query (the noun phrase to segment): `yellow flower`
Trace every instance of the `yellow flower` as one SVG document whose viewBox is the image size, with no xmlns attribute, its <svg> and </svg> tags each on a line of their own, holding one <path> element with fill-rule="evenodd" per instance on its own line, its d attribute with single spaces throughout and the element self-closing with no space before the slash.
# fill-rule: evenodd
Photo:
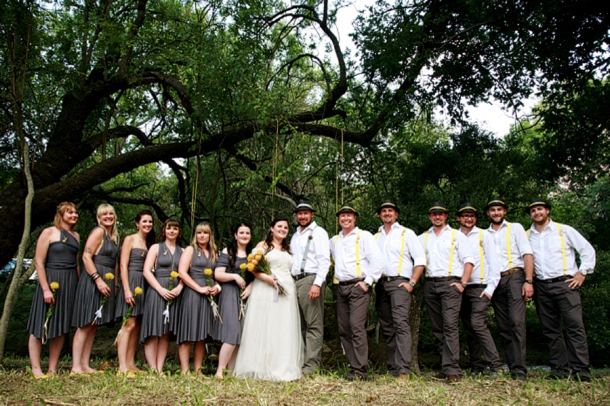
<svg viewBox="0 0 610 406">
<path fill-rule="evenodd" d="M 247 264 L 245 263 L 243 263 L 238 267 L 242 270 L 246 270 L 247 266 Z"/>
<path fill-rule="evenodd" d="M 107 281 L 112 281 L 114 278 L 114 274 L 109 272 L 104 275 L 106 276 L 104 276 Z"/>
<path fill-rule="evenodd" d="M 255 266 L 258 265 L 259 261 L 259 259 L 258 261 L 256 258 L 250 262 Z"/>
<path fill-rule="evenodd" d="M 142 294 L 143 292 L 142 288 L 138 286 L 134 289 L 134 296 L 138 296 Z"/>
<path fill-rule="evenodd" d="M 247 260 L 250 261 L 253 259 L 253 255 L 251 254 L 250 253 L 247 257 Z"/>
<path fill-rule="evenodd" d="M 57 290 L 58 288 L 59 290 L 59 283 L 57 282 L 51 282 L 50 287 L 53 292 Z"/>
<path fill-rule="evenodd" d="M 213 273 L 213 272 L 211 268 L 207 268 L 204 270 L 204 274 L 207 276 L 211 276 Z"/>
<path fill-rule="evenodd" d="M 258 261 L 260 261 L 261 260 L 263 256 L 260 254 L 258 254 L 254 256 L 254 259 Z"/>
<path fill-rule="evenodd" d="M 178 278 L 179 276 L 178 272 L 174 271 L 173 270 L 170 274 L 170 277 L 173 278 Z"/>
<path fill-rule="evenodd" d="M 255 266 L 251 263 L 250 262 L 247 266 L 247 270 L 251 272 L 254 270 Z"/>
<path fill-rule="evenodd" d="M 258 249 L 256 254 L 258 255 L 262 255 L 260 256 L 264 255 L 264 251 L 262 249 Z"/>
</svg>

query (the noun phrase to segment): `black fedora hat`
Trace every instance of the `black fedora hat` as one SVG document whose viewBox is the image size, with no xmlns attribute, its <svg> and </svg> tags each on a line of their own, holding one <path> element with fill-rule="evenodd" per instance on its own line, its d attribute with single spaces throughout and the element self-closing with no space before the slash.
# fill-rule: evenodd
<svg viewBox="0 0 610 406">
<path fill-rule="evenodd" d="M 428 211 L 428 214 L 435 213 L 448 213 L 448 211 L 443 203 L 439 201 L 434 201 Z"/>
<path fill-rule="evenodd" d="M 358 216 L 358 212 L 348 203 L 344 203 L 340 208 L 338 212 L 337 210 L 336 216 L 339 216 L 339 214 L 344 213 L 352 213 Z"/>
<path fill-rule="evenodd" d="M 460 216 L 465 213 L 473 213 L 478 216 L 478 212 L 476 208 L 469 202 L 464 202 L 459 208 L 456 214 L 458 216 Z"/>
<path fill-rule="evenodd" d="M 390 208 L 394 209 L 397 213 L 400 213 L 400 210 L 396 204 L 393 200 L 385 200 L 380 206 L 377 211 L 377 214 L 380 214 L 382 209 L 385 208 Z"/>
<path fill-rule="evenodd" d="M 485 207 L 485 211 L 486 211 L 491 207 L 497 206 L 501 206 L 508 210 L 508 206 L 503 199 L 497 196 L 493 196 L 495 197 L 490 198 Z"/>
<path fill-rule="evenodd" d="M 531 199 L 529 205 L 526 207 L 525 212 L 529 214 L 531 209 L 532 208 L 538 206 L 543 206 L 550 210 L 551 206 L 547 199 L 539 198 L 533 198 L 535 199 Z"/>
<path fill-rule="evenodd" d="M 308 210 L 315 213 L 315 211 L 313 208 L 313 207 L 309 201 L 305 199 L 301 200 L 300 200 L 297 205 L 293 212 L 295 213 L 299 211 Z"/>
</svg>

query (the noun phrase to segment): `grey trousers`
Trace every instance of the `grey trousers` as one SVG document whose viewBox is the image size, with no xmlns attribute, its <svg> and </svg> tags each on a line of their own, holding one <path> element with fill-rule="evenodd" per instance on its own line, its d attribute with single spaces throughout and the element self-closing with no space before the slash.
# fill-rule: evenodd
<svg viewBox="0 0 610 406">
<path fill-rule="evenodd" d="M 527 376 L 526 357 L 526 327 L 525 323 L 526 305 L 526 301 L 524 296 L 522 296 L 522 288 L 525 281 L 525 273 L 522 271 L 502 277 L 496 289 L 492 298 L 492 303 L 500 331 L 501 336 L 505 342 L 505 348 L 507 363 L 511 373 Z"/>
<path fill-rule="evenodd" d="M 411 374 L 410 365 L 412 357 L 411 351 L 412 341 L 409 319 L 409 313 L 411 305 L 411 294 L 403 287 L 398 287 L 399 284 L 408 282 L 408 279 L 399 279 L 391 281 L 378 282 L 376 286 L 376 308 L 381 328 L 385 338 L 387 350 L 387 364 L 388 370 L 392 375 L 397 377 L 401 374 Z"/>
<path fill-rule="evenodd" d="M 487 312 L 491 304 L 491 300 L 486 296 L 480 297 L 485 288 L 481 287 L 469 287 L 464 290 L 462 297 L 462 305 L 460 313 L 464 329 L 467 335 L 467 341 L 469 349 L 471 367 L 473 371 L 483 371 L 488 364 L 492 371 L 497 370 L 502 367 L 498 351 L 489 329 L 487 321 Z"/>
<path fill-rule="evenodd" d="M 562 370 L 566 372 L 570 369 L 581 376 L 588 376 L 589 359 L 587 339 L 582 317 L 582 310 L 581 299 L 578 289 L 571 289 L 565 281 L 547 283 L 536 280 L 534 298 L 537 310 L 542 326 L 544 335 L 549 339 L 550 359 L 550 366 L 556 370 Z M 562 325 L 565 324 L 565 339 Z"/>
<path fill-rule="evenodd" d="M 372 288 L 366 292 L 359 286 L 355 284 L 349 285 L 339 285 L 337 291 L 337 310 L 338 328 L 341 342 L 345 351 L 351 373 L 355 373 L 366 378 L 368 359 L 368 340 L 366 332 L 366 324 L 368 308 L 371 298 Z"/>
<path fill-rule="evenodd" d="M 440 282 L 436 282 L 429 279 L 425 281 L 424 288 L 424 296 L 430 319 L 433 333 L 439 345 L 439 349 L 441 357 L 442 371 L 445 375 L 461 375 L 462 371 L 459 365 L 459 316 L 462 299 L 462 295 L 458 288 L 450 285 L 460 280 L 456 278 L 455 280 Z"/>
<path fill-rule="evenodd" d="M 309 291 L 315 279 L 315 273 L 296 281 L 297 294 L 299 305 L 301 320 L 301 330 L 305 345 L 305 353 L 303 365 L 303 373 L 308 374 L 315 373 L 321 363 L 323 339 L 324 319 L 324 301 L 326 284 L 323 284 L 320 289 L 320 297 L 313 301 L 309 300 Z"/>
</svg>

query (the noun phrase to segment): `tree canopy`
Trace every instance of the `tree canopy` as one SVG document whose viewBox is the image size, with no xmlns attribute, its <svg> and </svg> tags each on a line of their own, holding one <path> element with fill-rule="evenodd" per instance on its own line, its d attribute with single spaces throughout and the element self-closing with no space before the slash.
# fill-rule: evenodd
<svg viewBox="0 0 610 406">
<path fill-rule="evenodd" d="M 474 176 L 490 170 L 504 184 L 514 182 L 497 160 L 509 160 L 519 173 L 518 157 L 487 135 L 465 128 L 459 135 L 419 144 L 409 123 L 439 105 L 459 122 L 465 123 L 462 105 L 496 98 L 509 107 L 518 107 L 523 97 L 535 92 L 551 100 L 554 95 L 586 92 L 592 79 L 607 75 L 609 13 L 599 2 L 584 0 L 524 1 L 379 1 L 358 18 L 354 38 L 357 52 L 348 55 L 336 32 L 337 9 L 343 2 L 313 1 L 173 1 L 169 0 L 69 1 L 56 2 L 11 0 L 0 5 L 1 32 L 0 77 L 0 166 L 0 263 L 14 255 L 22 228 L 26 190 L 15 126 L 21 121 L 32 159 L 31 169 L 35 187 L 32 218 L 34 228 L 49 222 L 59 201 L 72 200 L 91 205 L 98 200 L 152 206 L 161 218 L 172 214 L 187 219 L 206 217 L 215 222 L 243 217 L 262 222 L 274 213 L 278 198 L 291 203 L 303 196 L 320 196 L 319 205 L 331 218 L 339 184 L 345 199 L 364 199 L 360 192 L 368 182 L 380 182 L 378 192 L 411 200 L 415 197 L 398 189 L 415 190 L 429 180 L 441 187 L 463 172 L 455 158 L 471 152 L 486 153 L 477 160 L 477 170 L 465 173 Z M 385 151 L 422 165 L 407 176 L 382 173 Z M 173 184 L 154 184 L 161 174 L 171 174 Z M 22 83 L 25 97 L 17 100 L 13 84 Z M 480 200 L 488 189 L 477 192 Z M 407 149 L 394 151 L 398 144 Z"/>
</svg>

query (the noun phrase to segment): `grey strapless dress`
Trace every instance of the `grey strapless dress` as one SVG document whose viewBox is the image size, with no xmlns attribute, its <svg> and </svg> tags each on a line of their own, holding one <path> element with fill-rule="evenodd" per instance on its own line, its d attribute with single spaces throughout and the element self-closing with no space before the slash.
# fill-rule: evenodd
<svg viewBox="0 0 610 406">
<path fill-rule="evenodd" d="M 240 344 L 242 326 L 239 318 L 240 296 L 240 287 L 233 281 L 220 283 L 222 290 L 216 297 L 223 323 L 217 323 L 216 334 L 215 338 L 224 343 L 235 344 Z M 237 257 L 233 268 L 229 268 L 229 255 L 222 253 L 215 267 L 226 267 L 226 273 L 241 274 L 240 265 L 247 263 L 247 258 L 243 258 Z"/>
<path fill-rule="evenodd" d="M 144 277 L 143 276 L 143 267 L 148 250 L 139 248 L 135 248 L 131 250 L 128 266 L 128 272 L 129 286 L 133 295 L 136 286 L 142 288 L 143 293 L 136 298 L 136 302 L 131 315 L 133 317 L 138 316 L 143 314 L 144 305 L 147 291 L 147 285 Z M 120 282 L 115 315 L 118 321 L 122 321 L 122 319 L 126 314 L 129 307 L 125 300 L 122 282 Z"/>
</svg>

